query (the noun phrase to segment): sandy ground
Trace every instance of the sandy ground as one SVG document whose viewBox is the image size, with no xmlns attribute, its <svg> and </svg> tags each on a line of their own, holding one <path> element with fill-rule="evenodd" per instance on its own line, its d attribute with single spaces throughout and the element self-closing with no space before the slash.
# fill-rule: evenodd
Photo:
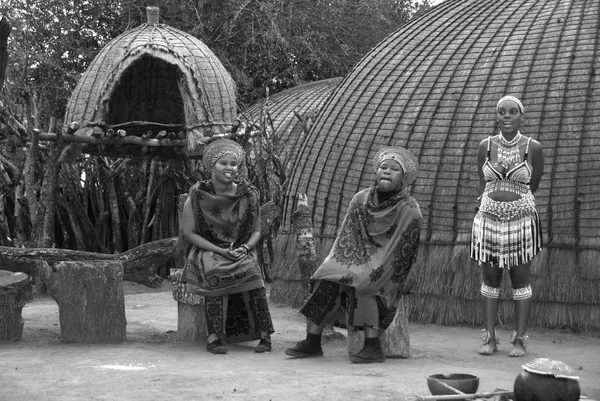
<svg viewBox="0 0 600 401">
<path fill-rule="evenodd" d="M 469 327 L 450 327 L 410 324 L 411 358 L 388 359 L 382 364 L 357 365 L 350 363 L 347 357 L 345 336 L 333 336 L 324 343 L 325 357 L 299 360 L 287 357 L 283 351 L 304 337 L 305 327 L 303 318 L 295 310 L 270 304 L 276 331 L 273 336 L 274 346 L 272 353 L 254 354 L 254 343 L 231 345 L 228 355 L 213 355 L 206 352 L 203 344 L 176 341 L 177 306 L 170 293 L 170 283 L 167 279 L 161 289 L 151 289 L 128 282 L 124 284 L 127 322 L 127 341 L 120 344 L 67 344 L 60 341 L 58 305 L 48 296 L 38 294 L 23 309 L 25 324 L 22 341 L 0 343 L 0 400 L 248 400 L 405 400 L 410 397 L 430 395 L 425 378 L 434 373 L 472 373 L 480 378 L 479 392 L 489 392 L 499 389 L 510 390 L 524 362 L 541 357 L 556 359 L 569 364 L 578 370 L 583 398 L 600 400 L 600 333 L 574 334 L 556 330 L 531 330 L 529 354 L 524 358 L 508 358 L 510 329 L 501 330 L 500 352 L 490 358 L 476 354 L 480 339 L 480 329 Z"/>
</svg>

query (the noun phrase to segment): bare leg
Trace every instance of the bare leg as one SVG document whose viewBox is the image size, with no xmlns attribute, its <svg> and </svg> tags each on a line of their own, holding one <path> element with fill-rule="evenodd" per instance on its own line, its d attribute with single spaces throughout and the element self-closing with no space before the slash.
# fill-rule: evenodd
<svg viewBox="0 0 600 401">
<path fill-rule="evenodd" d="M 317 335 L 321 335 L 323 330 L 323 328 L 317 325 L 313 322 L 309 320 L 307 324 L 307 332 L 313 334 Z"/>
<path fill-rule="evenodd" d="M 485 332 L 483 339 L 483 344 L 478 352 L 483 355 L 491 355 L 497 350 L 496 327 L 496 322 L 498 303 L 499 290 L 502 280 L 503 270 L 488 263 L 482 264 L 482 279 L 483 283 L 481 292 L 482 294 L 482 309 Z"/>
<path fill-rule="evenodd" d="M 532 301 L 531 296 L 532 295 L 530 283 L 530 262 L 522 265 L 511 268 L 510 272 L 511 276 L 511 282 L 513 290 L 513 298 L 515 306 L 516 323 L 515 331 L 511 340 L 513 346 L 508 356 L 519 357 L 526 355 L 527 338 L 526 333 L 531 305 Z"/>
</svg>

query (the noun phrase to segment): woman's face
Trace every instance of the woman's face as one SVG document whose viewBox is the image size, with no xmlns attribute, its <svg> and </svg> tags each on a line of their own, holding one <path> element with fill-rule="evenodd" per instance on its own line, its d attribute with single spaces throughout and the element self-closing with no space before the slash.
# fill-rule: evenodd
<svg viewBox="0 0 600 401">
<path fill-rule="evenodd" d="M 502 133 L 509 134 L 516 133 L 519 129 L 523 120 L 523 116 L 517 103 L 511 100 L 506 100 L 499 104 L 497 111 L 497 121 L 500 129 Z"/>
<path fill-rule="evenodd" d="M 213 167 L 213 178 L 214 180 L 224 184 L 228 184 L 232 183 L 237 176 L 238 172 L 238 165 L 237 158 L 233 155 L 227 154 L 218 158 L 216 162 Z"/>
<path fill-rule="evenodd" d="M 380 191 L 385 192 L 394 192 L 399 190 L 402 188 L 404 179 L 404 174 L 400 164 L 396 161 L 387 159 L 383 161 L 379 166 L 377 173 L 377 184 Z"/>
</svg>

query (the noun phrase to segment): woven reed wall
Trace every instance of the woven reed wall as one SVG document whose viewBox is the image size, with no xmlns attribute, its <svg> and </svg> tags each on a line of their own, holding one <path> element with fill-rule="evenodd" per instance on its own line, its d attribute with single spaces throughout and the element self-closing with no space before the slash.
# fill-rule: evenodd
<svg viewBox="0 0 600 401">
<path fill-rule="evenodd" d="M 283 220 L 277 246 L 272 295 L 295 293 L 299 277 L 288 256 L 294 248 L 291 219 L 295 193 L 306 193 L 311 203 L 320 261 L 327 255 L 353 194 L 375 182 L 370 160 L 381 145 L 396 144 L 410 149 L 419 159 L 422 172 L 410 191 L 420 204 L 424 217 L 420 255 L 412 276 L 411 321 L 454 325 L 481 323 L 479 300 L 480 272 L 468 256 L 468 242 L 476 205 L 478 178 L 475 164 L 479 141 L 496 133 L 495 106 L 498 99 L 508 93 L 521 98 L 526 110 L 522 132 L 541 142 L 544 148 L 545 174 L 535 195 L 545 232 L 546 248 L 532 263 L 534 297 L 531 324 L 548 327 L 600 329 L 600 173 L 600 3 L 596 0 L 563 1 L 559 0 L 447 0 L 384 39 L 356 65 L 327 101 L 292 164 L 283 211 Z M 501 319 L 509 325 L 513 316 L 506 279 L 502 291 Z"/>
<path fill-rule="evenodd" d="M 247 108 L 243 113 L 252 122 L 260 123 L 262 112 L 265 106 L 269 113 L 275 135 L 275 150 L 288 172 L 290 168 L 289 162 L 292 157 L 298 153 L 302 142 L 305 137 L 303 130 L 303 123 L 308 124 L 312 123 L 322 106 L 343 78 L 331 78 L 318 81 L 306 83 L 297 86 L 280 92 Z M 301 117 L 303 122 L 297 117 L 296 113 Z"/>
<path fill-rule="evenodd" d="M 68 103 L 65 118 L 66 124 L 76 121 L 83 125 L 90 123 L 103 122 L 109 124 L 118 124 L 137 120 L 170 124 L 181 124 L 185 126 L 188 142 L 194 143 L 190 135 L 200 136 L 219 133 L 230 128 L 237 116 L 236 103 L 236 89 L 234 81 L 214 54 L 203 42 L 193 36 L 163 24 L 149 22 L 122 34 L 107 44 L 97 55 L 79 81 Z"/>
</svg>

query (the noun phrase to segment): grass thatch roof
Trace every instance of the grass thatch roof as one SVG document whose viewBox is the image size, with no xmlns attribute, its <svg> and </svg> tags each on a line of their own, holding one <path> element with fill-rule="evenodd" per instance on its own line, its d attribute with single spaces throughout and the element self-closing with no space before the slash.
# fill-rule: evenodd
<svg viewBox="0 0 600 401">
<path fill-rule="evenodd" d="M 594 0 L 567 2 L 556 0 L 447 0 L 398 30 L 377 45 L 355 67 L 327 101 L 292 164 L 283 211 L 278 254 L 290 253 L 294 193 L 306 193 L 312 203 L 315 234 L 320 242 L 320 258 L 327 254 L 353 194 L 375 182 L 370 160 L 382 145 L 397 144 L 410 149 L 418 158 L 422 170 L 411 191 L 423 210 L 422 246 L 414 278 L 412 320 L 448 324 L 480 322 L 478 300 L 479 272 L 466 255 L 475 210 L 478 181 L 476 162 L 478 143 L 496 132 L 495 107 L 498 98 L 509 93 L 522 99 L 526 110 L 522 133 L 540 141 L 544 148 L 545 173 L 536 197 L 545 233 L 546 249 L 533 263 L 534 306 L 531 319 L 538 326 L 600 327 L 600 234 L 600 66 L 600 3 Z M 274 265 L 275 278 L 294 275 L 288 261 Z M 511 321 L 509 312 L 503 321 Z"/>
<path fill-rule="evenodd" d="M 318 81 L 306 83 L 287 89 L 260 101 L 247 108 L 242 114 L 252 122 L 261 124 L 261 118 L 272 124 L 275 137 L 275 152 L 280 158 L 284 166 L 289 170 L 289 159 L 298 153 L 306 132 L 314 120 L 321 107 L 343 78 L 331 78 Z M 268 116 L 263 116 L 264 110 L 268 110 Z"/>
<path fill-rule="evenodd" d="M 197 153 L 196 144 L 203 137 L 229 130 L 237 116 L 235 96 L 236 92 L 234 81 L 214 54 L 203 42 L 189 34 L 159 23 L 158 7 L 148 7 L 148 22 L 119 36 L 107 44 L 98 54 L 80 79 L 68 103 L 64 123 L 78 122 L 82 128 L 78 134 L 91 136 L 91 130 L 83 129 L 89 125 L 100 125 L 104 130 L 121 128 L 130 136 L 141 136 L 152 131 L 149 136 L 153 139 L 161 130 L 176 134 L 171 139 L 187 139 L 187 146 L 178 150 L 191 156 Z M 131 153 L 137 153 L 140 149 L 132 149 Z M 156 152 L 165 152 L 164 148 Z"/>
</svg>

